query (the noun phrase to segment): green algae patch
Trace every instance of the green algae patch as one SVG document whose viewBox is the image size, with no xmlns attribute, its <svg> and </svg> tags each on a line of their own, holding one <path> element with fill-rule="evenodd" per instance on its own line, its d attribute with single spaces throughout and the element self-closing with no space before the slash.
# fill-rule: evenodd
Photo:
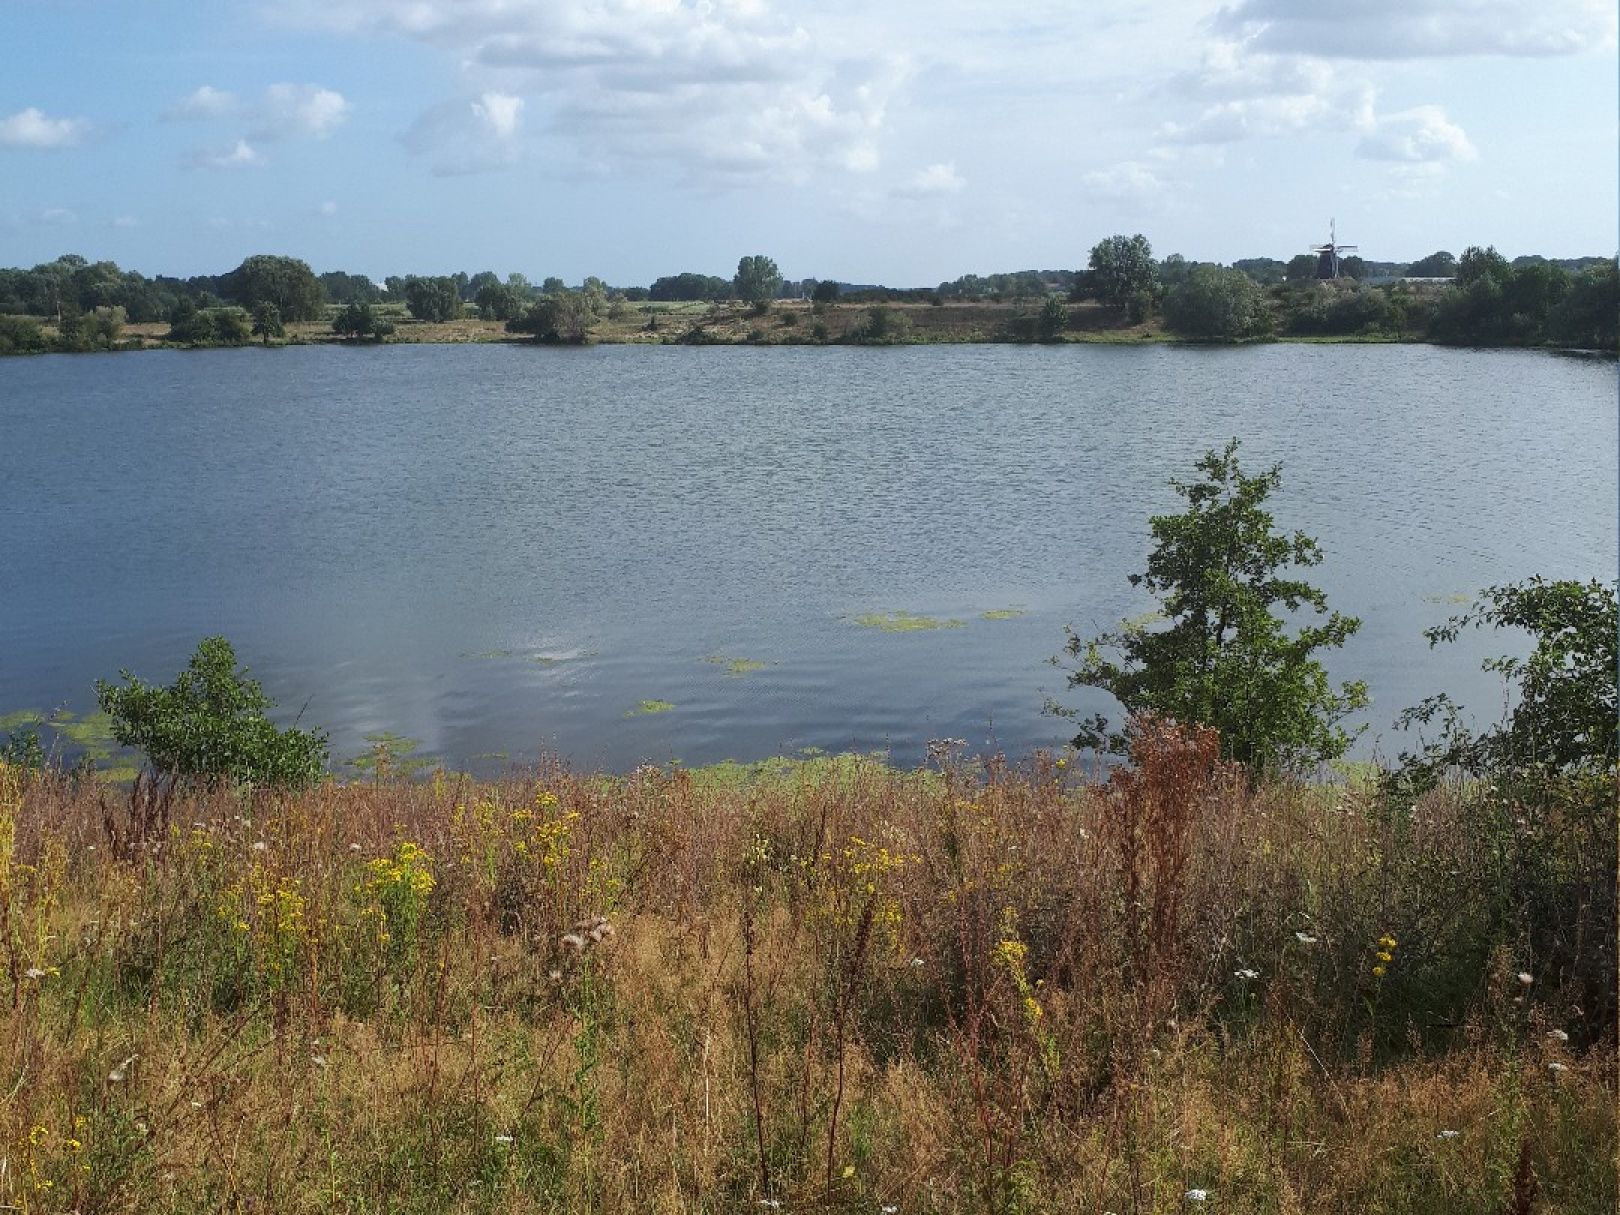
<svg viewBox="0 0 1620 1215">
<path fill-rule="evenodd" d="M 762 661 L 719 654 L 705 656 L 704 663 L 724 667 L 728 677 L 739 677 L 765 669 L 772 664 Z"/>
<path fill-rule="evenodd" d="M 1145 632 L 1153 626 L 1165 622 L 1168 618 L 1163 612 L 1151 610 L 1120 621 L 1120 631 L 1128 635 L 1133 635 Z"/>
<path fill-rule="evenodd" d="M 0 715 L 0 732 L 9 732 L 29 726 L 35 726 L 45 723 L 46 717 L 42 711 L 30 709 L 24 709 Z"/>
<path fill-rule="evenodd" d="M 1474 596 L 1466 593 L 1452 593 L 1448 594 L 1428 594 L 1421 597 L 1424 603 L 1452 606 L 1466 605 L 1473 602 Z"/>
<path fill-rule="evenodd" d="M 979 619 L 987 621 L 1004 621 L 1018 618 L 1027 614 L 1026 610 L 1021 608 L 1002 608 L 988 610 L 980 614 Z"/>
<path fill-rule="evenodd" d="M 372 745 L 368 750 L 346 761 L 348 766 L 362 772 L 370 772 L 380 775 L 389 774 L 408 775 L 437 766 L 435 760 L 415 755 L 421 744 L 420 740 L 388 731 L 365 734 L 363 739 Z"/>
<path fill-rule="evenodd" d="M 645 699 L 640 701 L 636 707 L 625 714 L 626 717 L 635 717 L 668 712 L 673 710 L 676 706 L 671 702 L 665 700 L 651 699 Z"/>
<path fill-rule="evenodd" d="M 951 629 L 964 627 L 964 621 L 957 619 L 932 617 L 904 611 L 887 613 L 865 613 L 854 617 L 854 623 L 861 627 L 870 628 L 884 632 L 895 633 Z"/>
<path fill-rule="evenodd" d="M 674 767 L 686 774 L 696 789 L 735 789 L 833 785 L 842 790 L 851 789 L 858 780 L 879 775 L 896 778 L 914 775 L 892 767 L 882 753 L 853 752 L 829 754 L 810 748 L 795 755 L 779 755 L 752 762 L 726 760 L 691 768 Z"/>
</svg>

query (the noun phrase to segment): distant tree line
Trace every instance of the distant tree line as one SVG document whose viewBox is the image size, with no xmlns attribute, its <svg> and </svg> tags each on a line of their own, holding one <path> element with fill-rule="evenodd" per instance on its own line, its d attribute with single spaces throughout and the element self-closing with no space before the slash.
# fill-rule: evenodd
<svg viewBox="0 0 1620 1215">
<path fill-rule="evenodd" d="M 381 340 L 404 318 L 440 324 L 472 313 L 542 342 L 583 343 L 595 322 L 642 301 L 742 302 L 762 316 L 780 298 L 856 304 L 995 302 L 1015 305 L 1004 335 L 1013 340 L 1059 340 L 1074 321 L 1073 303 L 1093 302 L 1117 311 L 1119 324 L 1159 321 L 1170 331 L 1195 340 L 1248 340 L 1274 335 L 1420 337 L 1449 344 L 1506 345 L 1559 344 L 1609 350 L 1620 346 L 1620 275 L 1615 258 L 1549 259 L 1532 255 L 1509 261 L 1493 248 L 1470 247 L 1459 257 L 1443 249 L 1408 264 L 1343 257 L 1338 279 L 1321 280 L 1317 255 L 1240 259 L 1229 266 L 1191 261 L 1177 253 L 1158 260 L 1144 235 L 1114 234 L 1095 244 L 1084 269 L 968 274 L 928 289 L 784 277 L 773 259 L 760 253 L 742 257 L 731 279 L 689 271 L 657 278 L 649 287 L 614 287 L 592 275 L 575 288 L 552 276 L 536 285 L 522 274 L 391 275 L 381 282 L 343 270 L 318 274 L 298 258 L 258 253 L 222 276 L 150 277 L 70 254 L 28 269 L 0 269 L 0 353 L 118 349 L 125 325 L 168 322 L 167 340 L 194 346 L 282 341 L 290 324 L 323 320 L 350 340 Z M 896 340 L 892 315 L 848 331 L 878 343 Z"/>
</svg>

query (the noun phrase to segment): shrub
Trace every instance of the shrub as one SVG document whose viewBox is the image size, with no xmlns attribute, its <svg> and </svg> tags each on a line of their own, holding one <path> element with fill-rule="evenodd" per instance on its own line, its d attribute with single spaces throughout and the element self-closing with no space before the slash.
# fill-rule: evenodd
<svg viewBox="0 0 1620 1215">
<path fill-rule="evenodd" d="M 186 667 L 168 688 L 145 684 L 127 671 L 121 672 L 122 686 L 98 679 L 95 686 L 99 707 L 113 718 L 112 734 L 121 745 L 142 749 L 155 775 L 172 781 L 225 779 L 230 781 L 296 787 L 312 785 L 323 777 L 329 753 L 325 734 L 293 728 L 277 729 L 264 714 L 274 704 L 237 664 L 234 649 L 223 636 L 204 638 Z"/>
<path fill-rule="evenodd" d="M 1333 759 L 1343 754 L 1352 739 L 1337 723 L 1367 703 L 1364 684 L 1350 681 L 1333 690 L 1314 651 L 1338 647 L 1359 628 L 1360 620 L 1331 612 L 1323 623 L 1291 634 L 1275 610 L 1327 612 L 1325 594 L 1306 582 L 1282 576 L 1287 566 L 1315 566 L 1322 558 L 1316 542 L 1302 532 L 1277 533 L 1263 502 L 1281 483 L 1280 465 L 1250 477 L 1239 468 L 1236 438 L 1221 452 L 1210 450 L 1197 464 L 1202 480 L 1170 483 L 1186 501 L 1187 511 L 1149 520 L 1156 544 L 1144 572 L 1128 579 L 1158 596 L 1167 624 L 1160 628 L 1122 627 L 1086 641 L 1068 629 L 1067 654 L 1079 662 L 1069 675 L 1069 687 L 1098 687 L 1112 694 L 1130 714 L 1153 713 L 1187 724 L 1214 726 L 1220 733 L 1222 756 L 1261 771 Z M 1099 714 L 1083 724 L 1072 745 L 1123 752 L 1127 739 Z M 1075 714 L 1053 705 L 1060 716 Z"/>
</svg>

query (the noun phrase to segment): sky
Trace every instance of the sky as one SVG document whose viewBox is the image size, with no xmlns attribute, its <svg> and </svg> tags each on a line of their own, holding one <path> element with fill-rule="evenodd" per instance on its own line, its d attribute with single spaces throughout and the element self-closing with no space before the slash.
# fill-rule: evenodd
<svg viewBox="0 0 1620 1215">
<path fill-rule="evenodd" d="M 1400 261 L 1475 244 L 1558 257 L 1615 253 L 1620 169 L 1615 6 L 1611 0 L 1072 0 L 291 0 L 200 4 L 192 0 L 0 0 L 0 265 L 31 265 L 70 251 L 151 274 L 219 274 L 261 251 L 367 275 L 492 270 L 634 286 L 685 270 L 730 276 L 742 254 L 768 253 L 788 276 L 930 286 L 966 273 L 1083 267 L 1094 243 L 1114 232 L 1147 234 L 1156 254 L 1220 261 L 1264 255 L 1284 260 L 1327 238 L 1329 222 L 1368 259 Z"/>
</svg>

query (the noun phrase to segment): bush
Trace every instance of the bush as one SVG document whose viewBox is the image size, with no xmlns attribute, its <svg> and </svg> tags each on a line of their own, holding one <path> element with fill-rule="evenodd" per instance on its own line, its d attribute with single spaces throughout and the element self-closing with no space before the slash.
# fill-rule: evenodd
<svg viewBox="0 0 1620 1215">
<path fill-rule="evenodd" d="M 1243 272 L 1216 266 L 1197 265 L 1190 270 L 1184 283 L 1170 292 L 1165 301 L 1164 313 L 1167 326 L 1181 335 L 1195 338 L 1235 340 L 1264 336 L 1272 326 L 1262 290 Z"/>
<path fill-rule="evenodd" d="M 892 344 L 905 341 L 912 331 L 909 317 L 882 304 L 869 307 L 860 321 L 847 332 L 846 340 L 859 344 Z"/>
<path fill-rule="evenodd" d="M 1291 634 L 1274 610 L 1327 612 L 1325 594 L 1306 582 L 1281 576 L 1287 566 L 1314 566 L 1322 559 L 1316 541 L 1302 533 L 1278 534 L 1262 502 L 1280 485 L 1280 465 L 1251 478 L 1241 472 L 1236 438 L 1222 452 L 1209 451 L 1197 464 L 1202 480 L 1170 483 L 1188 504 L 1185 512 L 1149 520 L 1156 544 L 1144 572 L 1128 579 L 1158 596 L 1167 625 L 1161 628 L 1123 626 L 1088 641 L 1068 630 L 1067 654 L 1079 662 L 1069 675 L 1069 687 L 1098 687 L 1112 694 L 1131 715 L 1150 713 L 1219 730 L 1222 757 L 1264 771 L 1330 760 L 1343 754 L 1352 739 L 1337 723 L 1367 702 L 1364 684 L 1350 681 L 1334 691 L 1313 651 L 1338 647 L 1359 628 L 1360 620 L 1331 612 L 1323 623 Z M 1127 739 L 1099 714 L 1083 724 L 1072 745 L 1124 753 Z M 1075 716 L 1072 711 L 1052 706 L 1060 715 Z"/>
<path fill-rule="evenodd" d="M 12 315 L 0 315 L 0 355 L 39 352 L 45 350 L 47 344 L 38 322 L 31 317 Z"/>
<path fill-rule="evenodd" d="M 166 688 L 145 684 L 127 671 L 121 672 L 122 686 L 99 680 L 95 684 L 99 707 L 113 718 L 112 734 L 120 744 L 143 750 L 155 775 L 171 781 L 216 780 L 296 787 L 312 785 L 323 777 L 329 753 L 325 734 L 293 728 L 277 729 L 264 714 L 274 704 L 245 670 L 238 669 L 233 648 L 224 637 L 206 637 L 174 683 Z"/>
</svg>

